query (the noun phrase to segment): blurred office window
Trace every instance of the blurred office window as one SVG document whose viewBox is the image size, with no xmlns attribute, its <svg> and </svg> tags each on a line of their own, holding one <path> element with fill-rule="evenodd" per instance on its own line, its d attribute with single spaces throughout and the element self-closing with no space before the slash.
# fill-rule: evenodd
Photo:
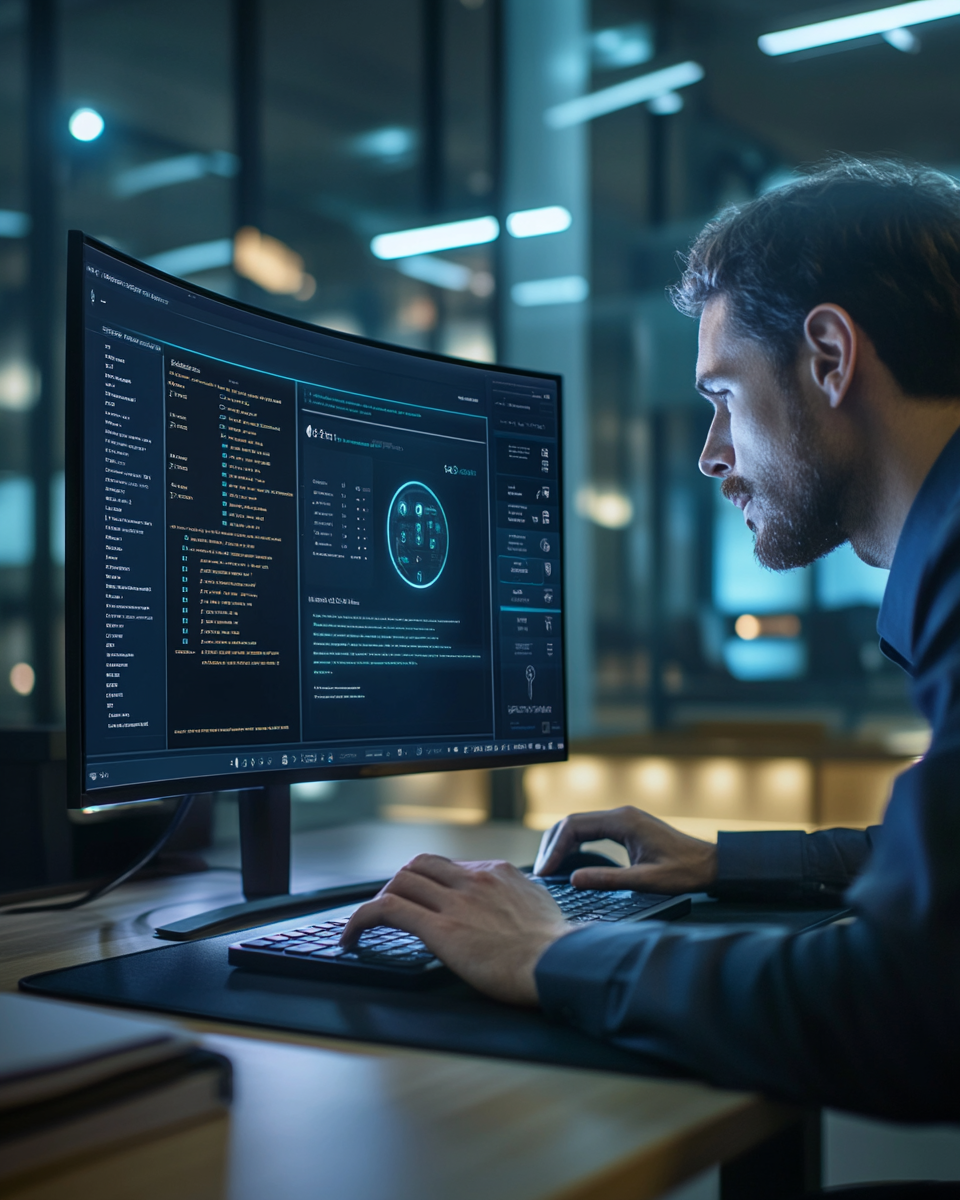
<svg viewBox="0 0 960 1200">
<path fill-rule="evenodd" d="M 960 18 L 934 21 L 892 39 L 870 38 L 778 57 L 763 54 L 756 39 L 811 15 L 788 0 L 749 6 L 738 0 L 291 0 L 0 0 L 0 723 L 62 718 L 62 297 L 64 230 L 74 225 L 178 276 L 308 322 L 469 358 L 563 370 L 566 380 L 574 715 L 580 734 L 681 727 L 718 719 L 796 717 L 851 731 L 901 719 L 908 709 L 905 680 L 878 652 L 874 627 L 885 576 L 843 549 L 805 571 L 778 577 L 757 567 L 741 517 L 696 469 L 710 411 L 692 389 L 697 325 L 675 313 L 663 295 L 697 229 L 726 204 L 747 201 L 833 150 L 898 153 L 958 174 L 953 115 L 960 100 Z M 379 235 L 465 221 L 477 222 L 467 244 L 379 253 Z"/>
<path fill-rule="evenodd" d="M 31 699 L 22 693 L 26 679 L 18 690 L 11 685 L 11 670 L 30 657 L 29 600 L 33 536 L 33 500 L 30 473 L 29 434 L 30 412 L 36 400 L 35 372 L 31 362 L 26 312 L 28 281 L 28 237 L 30 223 L 25 166 L 26 79 L 24 5 L 15 3 L 0 6 L 0 255 L 0 722 L 8 724 L 25 721 L 31 717 Z"/>
<path fill-rule="evenodd" d="M 494 354 L 492 251 L 488 243 L 379 260 L 370 249 L 376 235 L 493 215 L 491 11 L 484 3 L 462 3 L 458 0 L 368 0 L 358 5 L 319 5 L 301 0 L 280 0 L 261 9 L 263 118 L 260 132 L 262 176 L 257 222 L 303 260 L 301 288 L 257 301 L 314 323 L 463 357 L 492 361 Z"/>
<path fill-rule="evenodd" d="M 710 413 L 693 392 L 697 326 L 673 313 L 663 288 L 678 277 L 678 259 L 704 222 L 728 204 L 746 201 L 794 177 L 798 169 L 835 151 L 899 154 L 957 174 L 959 159 L 951 126 L 960 88 L 952 63 L 960 43 L 960 20 L 953 18 L 915 27 L 902 37 L 870 37 L 776 57 L 762 53 L 757 38 L 766 33 L 870 7 L 852 2 L 830 10 L 788 3 L 745 5 L 726 0 L 676 0 L 668 4 L 594 0 L 591 9 L 592 78 L 588 90 L 605 111 L 592 117 L 591 478 L 584 481 L 593 497 L 606 496 L 611 503 L 591 506 L 595 529 L 594 581 L 597 733 L 688 726 L 716 720 L 801 718 L 850 733 L 897 723 L 908 710 L 906 679 L 879 652 L 874 625 L 887 573 L 864 565 L 846 546 L 804 571 L 777 576 L 757 566 L 742 518 L 695 469 Z M 690 82 L 650 97 L 650 80 L 686 65 Z"/>
<path fill-rule="evenodd" d="M 64 227 L 81 229 L 138 258 L 155 259 L 165 256 L 174 273 L 215 286 L 231 273 L 232 180 L 237 171 L 230 93 L 230 9 L 227 0 L 205 0 L 201 5 L 187 0 L 125 0 L 124 4 L 96 3 L 61 5 L 59 41 L 61 106 L 65 121 L 80 108 L 91 108 L 103 118 L 103 132 L 88 142 L 69 135 L 63 139 L 64 189 L 61 210 Z"/>
</svg>

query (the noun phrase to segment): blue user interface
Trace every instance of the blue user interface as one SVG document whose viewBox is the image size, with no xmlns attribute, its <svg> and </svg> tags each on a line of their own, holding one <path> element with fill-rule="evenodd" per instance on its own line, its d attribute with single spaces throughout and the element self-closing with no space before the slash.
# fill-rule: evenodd
<svg viewBox="0 0 960 1200">
<path fill-rule="evenodd" d="M 557 380 L 431 358 L 307 329 L 227 304 L 88 245 L 84 246 L 83 661 L 85 791 L 181 779 L 308 769 L 346 775 L 377 764 L 459 765 L 466 759 L 545 757 L 564 750 Z"/>
</svg>

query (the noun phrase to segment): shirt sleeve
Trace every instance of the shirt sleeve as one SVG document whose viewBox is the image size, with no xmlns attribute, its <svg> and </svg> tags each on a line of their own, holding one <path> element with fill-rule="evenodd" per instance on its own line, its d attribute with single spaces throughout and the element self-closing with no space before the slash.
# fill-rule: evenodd
<svg viewBox="0 0 960 1200">
<path fill-rule="evenodd" d="M 778 831 L 735 833 L 720 832 L 718 839 L 718 877 L 712 893 L 722 899 L 836 905 L 841 902 L 844 893 L 862 871 L 871 853 L 879 826 L 865 830 L 835 829 L 808 834 L 801 831 Z"/>
<path fill-rule="evenodd" d="M 654 922 L 625 925 L 596 924 L 564 936 L 544 953 L 535 971 L 538 991 L 545 1012 L 675 1069 L 723 1086 L 757 1089 L 797 1104 L 829 1105 L 895 1119 L 956 1120 L 960 1115 L 960 1040 L 956 1033 L 960 996 L 960 814 L 955 782 L 960 776 L 960 747 L 929 757 L 899 778 L 869 865 L 848 894 L 857 919 L 800 933 L 775 926 L 702 926 Z M 796 870 L 796 842 L 783 854 L 786 866 Z"/>
</svg>

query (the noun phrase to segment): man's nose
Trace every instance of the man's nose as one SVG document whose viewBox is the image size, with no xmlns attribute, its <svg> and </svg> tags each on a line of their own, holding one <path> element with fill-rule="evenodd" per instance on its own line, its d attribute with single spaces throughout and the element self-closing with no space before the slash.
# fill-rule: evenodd
<svg viewBox="0 0 960 1200">
<path fill-rule="evenodd" d="M 705 444 L 699 459 L 699 468 L 703 474 L 709 477 L 721 479 L 734 472 L 735 456 L 729 433 L 729 419 L 718 411 L 715 415 L 710 427 Z"/>
</svg>

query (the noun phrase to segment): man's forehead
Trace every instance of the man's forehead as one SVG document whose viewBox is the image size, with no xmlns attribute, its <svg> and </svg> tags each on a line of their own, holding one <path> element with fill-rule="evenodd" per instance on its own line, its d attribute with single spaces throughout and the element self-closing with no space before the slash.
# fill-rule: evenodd
<svg viewBox="0 0 960 1200">
<path fill-rule="evenodd" d="M 708 385 L 724 374 L 732 364 L 731 359 L 730 333 L 726 297 L 716 296 L 707 301 L 700 318 L 698 338 L 697 381 L 698 387 Z"/>
<path fill-rule="evenodd" d="M 737 330 L 730 316 L 728 302 L 723 295 L 712 297 L 706 304 L 700 318 L 696 375 L 697 385 L 701 390 L 713 390 L 716 386 L 741 375 L 753 362 L 759 350 L 757 343 L 746 337 Z"/>
</svg>

